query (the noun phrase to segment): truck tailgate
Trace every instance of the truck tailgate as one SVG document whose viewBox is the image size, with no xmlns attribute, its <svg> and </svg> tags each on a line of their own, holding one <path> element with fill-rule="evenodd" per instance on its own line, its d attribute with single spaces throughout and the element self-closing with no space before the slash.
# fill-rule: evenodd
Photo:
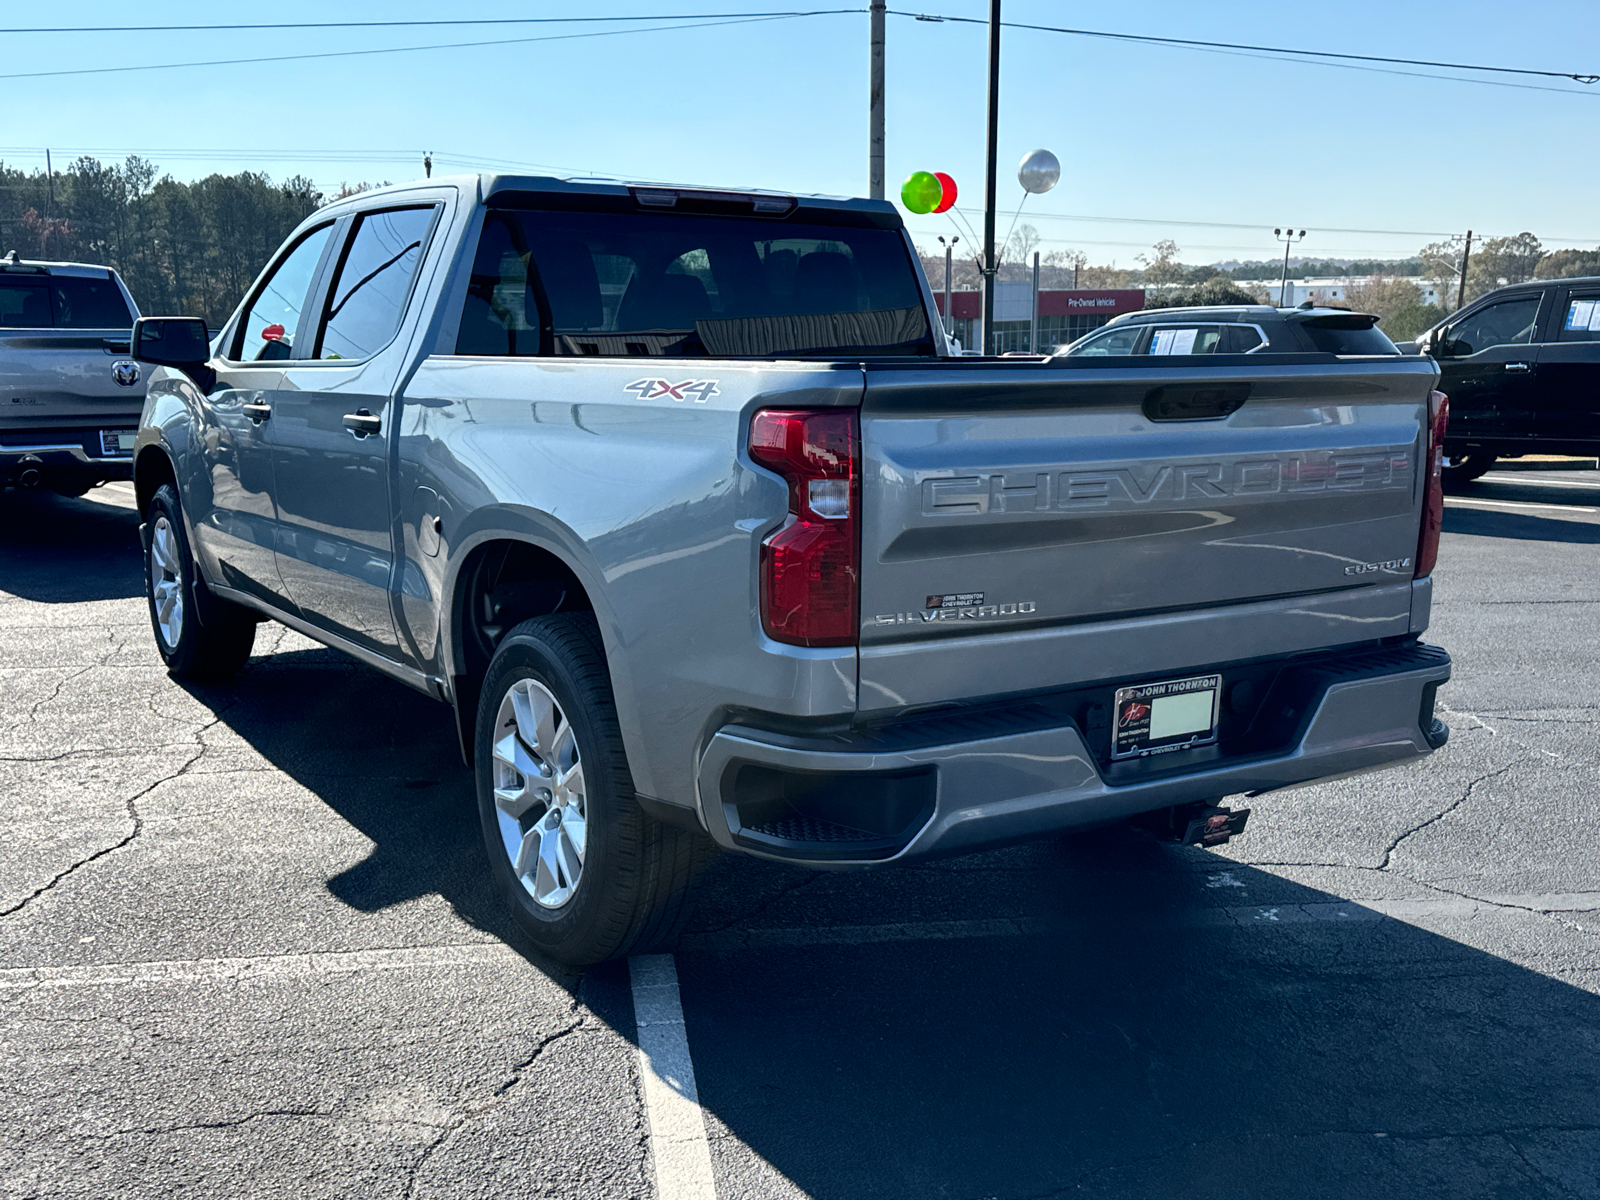
<svg viewBox="0 0 1600 1200">
<path fill-rule="evenodd" d="M 1037 689 L 1361 641 L 1407 632 L 1421 501 L 1421 439 L 1436 372 L 1431 361 L 1412 359 L 1189 366 L 1082 367 L 1077 362 L 940 364 L 937 369 L 870 368 L 863 402 L 862 707 L 894 707 Z"/>
</svg>

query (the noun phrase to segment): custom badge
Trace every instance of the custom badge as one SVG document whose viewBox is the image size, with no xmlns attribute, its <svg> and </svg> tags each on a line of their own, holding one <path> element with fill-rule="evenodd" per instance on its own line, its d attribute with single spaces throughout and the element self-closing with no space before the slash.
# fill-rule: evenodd
<svg viewBox="0 0 1600 1200">
<path fill-rule="evenodd" d="M 642 400 L 669 398 L 677 402 L 692 399 L 694 403 L 706 403 L 710 397 L 719 394 L 719 388 L 715 380 L 688 380 L 676 383 L 663 379 L 640 379 L 625 386 L 623 390 Z"/>
</svg>

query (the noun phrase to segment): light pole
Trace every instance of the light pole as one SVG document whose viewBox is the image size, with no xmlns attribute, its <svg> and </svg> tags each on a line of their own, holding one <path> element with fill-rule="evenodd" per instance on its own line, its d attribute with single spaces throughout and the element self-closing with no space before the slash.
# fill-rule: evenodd
<svg viewBox="0 0 1600 1200">
<path fill-rule="evenodd" d="M 986 167 L 983 255 L 980 266 L 982 274 L 982 338 L 979 348 L 981 354 L 989 355 L 994 319 L 996 256 L 995 238 L 997 179 L 997 151 L 1001 18 L 1001 0 L 990 0 Z"/>
<path fill-rule="evenodd" d="M 959 235 L 953 235 L 948 243 L 943 236 L 939 235 L 938 240 L 945 248 L 944 293 L 944 306 L 943 317 L 947 342 L 953 336 L 954 320 L 952 309 L 952 274 L 954 245 L 960 240 Z"/>
<path fill-rule="evenodd" d="M 885 197 L 885 26 L 886 0 L 870 0 L 869 167 L 869 198 L 882 201 Z"/>
<path fill-rule="evenodd" d="M 1306 230 L 1302 229 L 1297 234 L 1292 227 L 1287 229 L 1275 228 L 1274 234 L 1277 239 L 1283 241 L 1285 245 L 1284 263 L 1280 293 L 1280 307 L 1288 307 L 1287 278 L 1289 267 L 1289 256 L 1291 247 L 1297 242 L 1304 239 L 1306 235 Z"/>
</svg>

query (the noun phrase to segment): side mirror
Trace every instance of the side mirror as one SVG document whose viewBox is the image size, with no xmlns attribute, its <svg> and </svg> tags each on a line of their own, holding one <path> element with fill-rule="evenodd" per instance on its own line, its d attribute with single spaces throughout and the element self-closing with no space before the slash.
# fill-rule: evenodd
<svg viewBox="0 0 1600 1200">
<path fill-rule="evenodd" d="M 209 335 L 204 319 L 196 317 L 149 317 L 136 319 L 131 336 L 131 356 L 138 362 L 184 369 L 205 364 L 209 357 Z"/>
<path fill-rule="evenodd" d="M 210 355 L 208 331 L 204 319 L 197 317 L 144 317 L 136 320 L 132 330 L 130 347 L 131 355 L 137 362 L 171 367 L 182 371 L 207 391 L 215 384 L 215 373 L 206 365 Z"/>
</svg>

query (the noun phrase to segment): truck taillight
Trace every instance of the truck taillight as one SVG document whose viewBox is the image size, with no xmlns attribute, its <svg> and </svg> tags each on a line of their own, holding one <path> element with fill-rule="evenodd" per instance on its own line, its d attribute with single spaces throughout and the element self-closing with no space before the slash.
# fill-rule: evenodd
<svg viewBox="0 0 1600 1200">
<path fill-rule="evenodd" d="M 1448 396 L 1441 391 L 1431 391 L 1425 466 L 1425 490 L 1419 539 L 1415 561 L 1415 578 L 1423 578 L 1430 574 L 1436 564 L 1444 509 L 1442 470 L 1443 447 L 1449 418 Z"/>
<path fill-rule="evenodd" d="M 756 413 L 751 424 L 749 448 L 752 459 L 784 477 L 789 483 L 789 518 L 763 542 L 761 558 L 761 613 L 764 630 L 775 640 L 812 647 L 854 645 L 858 641 L 859 529 L 860 504 L 858 415 L 853 409 L 766 410 Z"/>
</svg>

